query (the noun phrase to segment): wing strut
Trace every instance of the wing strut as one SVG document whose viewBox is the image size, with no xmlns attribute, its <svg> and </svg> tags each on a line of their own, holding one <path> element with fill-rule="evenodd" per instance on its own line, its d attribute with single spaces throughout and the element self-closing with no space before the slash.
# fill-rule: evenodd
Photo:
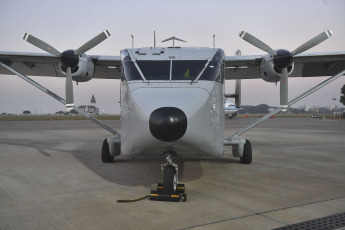
<svg viewBox="0 0 345 230">
<path fill-rule="evenodd" d="M 0 61 L 0 65 L 7 69 L 13 73 L 18 76 L 32 85 L 36 87 L 47 94 L 60 102 L 65 105 L 66 105 L 66 100 L 62 98 L 53 92 L 49 90 L 43 86 L 26 76 L 27 75 L 22 74 L 9 66 L 1 62 Z M 120 139 L 120 135 L 119 133 L 95 118 L 81 110 L 73 105 L 73 109 L 77 111 L 79 113 L 83 115 L 92 121 L 96 124 L 100 126 L 108 131 L 114 135 L 118 139 Z"/>
<path fill-rule="evenodd" d="M 265 120 L 281 111 L 282 110 L 287 108 L 283 106 L 282 106 L 261 118 L 256 121 L 248 126 L 237 132 L 232 136 L 225 139 L 224 142 L 225 145 L 235 145 L 239 144 L 240 140 L 239 136 L 251 129 Z M 287 107 L 289 107 L 304 98 L 311 94 L 320 89 L 331 82 L 335 80 L 341 76 L 345 74 L 345 69 L 337 74 L 331 77 L 319 84 L 304 93 L 292 100 L 288 102 Z"/>
</svg>

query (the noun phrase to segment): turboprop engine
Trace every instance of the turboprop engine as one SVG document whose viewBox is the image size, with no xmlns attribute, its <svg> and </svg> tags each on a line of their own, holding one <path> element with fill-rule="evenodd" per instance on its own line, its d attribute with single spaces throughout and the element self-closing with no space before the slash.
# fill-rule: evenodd
<svg viewBox="0 0 345 230">
<path fill-rule="evenodd" d="M 60 58 L 60 70 L 65 76 L 67 72 L 67 68 L 70 67 L 72 75 L 72 79 L 77 82 L 85 82 L 91 80 L 94 74 L 94 64 L 91 58 L 90 58 L 84 53 L 77 55 L 74 54 L 74 50 L 67 50 L 63 52 L 62 51 Z"/>
<path fill-rule="evenodd" d="M 293 57 L 319 44 L 327 39 L 332 36 L 332 30 L 326 30 L 326 31 L 318 35 L 301 45 L 291 52 L 283 49 L 278 50 L 274 50 L 269 46 L 257 38 L 250 34 L 244 31 L 239 32 L 239 36 L 246 41 L 256 47 L 268 53 L 268 55 L 264 56 L 261 61 L 260 66 L 260 74 L 263 80 L 270 82 L 276 82 L 280 81 L 280 106 L 284 112 L 286 111 L 288 102 L 288 75 L 292 73 L 294 66 L 293 61 Z"/>
<path fill-rule="evenodd" d="M 281 49 L 282 50 L 277 50 L 277 55 L 275 56 L 268 54 L 262 58 L 261 62 L 260 63 L 260 74 L 262 79 L 268 82 L 279 82 L 281 78 L 282 71 L 285 65 L 286 65 L 287 71 L 289 76 L 292 73 L 294 68 L 294 64 L 292 58 L 289 51 Z"/>
<path fill-rule="evenodd" d="M 94 64 L 91 58 L 90 58 L 84 53 L 96 46 L 110 36 L 110 31 L 106 30 L 96 36 L 75 50 L 67 50 L 61 53 L 53 47 L 47 43 L 25 32 L 23 39 L 35 46 L 51 54 L 60 58 L 60 70 L 66 77 L 66 105 L 68 112 L 74 108 L 74 104 L 73 87 L 72 80 L 79 82 L 85 82 L 91 80 L 94 74 Z"/>
</svg>

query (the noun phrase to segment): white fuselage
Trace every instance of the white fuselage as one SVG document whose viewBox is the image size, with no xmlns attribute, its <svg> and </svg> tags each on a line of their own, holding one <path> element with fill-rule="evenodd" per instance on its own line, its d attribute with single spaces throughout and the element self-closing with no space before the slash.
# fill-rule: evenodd
<svg viewBox="0 0 345 230">
<path fill-rule="evenodd" d="M 159 57 L 148 55 L 149 51 L 158 53 L 160 50 L 146 49 L 139 52 L 146 53 L 145 57 L 139 55 L 135 56 L 135 49 L 127 51 L 132 60 L 147 60 L 151 61 L 168 60 L 171 65 L 166 67 L 170 69 L 170 78 L 162 80 L 147 80 L 144 73 L 140 73 L 145 67 L 141 68 L 138 73 L 146 79 L 128 80 L 129 76 L 125 76 L 121 84 L 121 153 L 125 155 L 156 155 L 164 153 L 165 149 L 173 150 L 180 155 L 223 155 L 224 147 L 224 81 L 202 80 L 201 78 L 206 78 L 201 74 L 209 68 L 217 68 L 211 60 L 215 54 L 217 50 L 206 48 L 199 50 L 188 49 L 184 51 L 183 48 L 175 49 L 164 48 L 164 54 Z M 184 112 L 187 120 L 187 126 L 184 135 L 177 140 L 171 141 L 162 141 L 153 136 L 150 124 L 151 120 L 150 116 L 155 110 L 166 107 L 171 108 L 176 108 Z M 200 68 L 204 71 L 199 72 L 194 76 L 194 80 L 189 80 L 187 74 L 185 81 L 183 77 L 178 80 L 173 80 L 174 67 L 177 68 L 179 60 L 192 60 L 205 60 L 205 64 Z M 193 66 L 188 70 L 188 74 L 192 74 Z M 140 61 L 137 63 L 133 63 L 133 66 L 140 65 Z M 132 74 L 125 70 L 124 75 Z M 222 66 L 218 66 L 222 72 Z M 170 61 L 169 57 L 174 59 Z M 200 78 L 196 79 L 198 75 Z"/>
</svg>

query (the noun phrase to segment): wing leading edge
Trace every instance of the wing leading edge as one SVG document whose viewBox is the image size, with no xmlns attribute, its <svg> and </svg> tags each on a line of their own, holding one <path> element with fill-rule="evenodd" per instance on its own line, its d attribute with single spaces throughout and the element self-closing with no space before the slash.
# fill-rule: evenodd
<svg viewBox="0 0 345 230">
<path fill-rule="evenodd" d="M 294 70 L 289 77 L 309 77 L 328 76 L 332 76 L 345 69 L 345 50 L 340 52 L 314 53 L 299 54 L 294 57 Z M 225 73 L 226 80 L 239 79 L 256 79 L 261 78 L 260 71 L 260 65 L 262 58 L 266 55 L 254 55 L 252 56 L 227 56 L 225 59 L 226 70 Z"/>
<path fill-rule="evenodd" d="M 26 75 L 35 76 L 65 77 L 60 71 L 59 62 L 59 58 L 49 54 L 14 52 L 0 52 L 0 61 L 10 66 L 20 72 Z M 294 70 L 289 77 L 306 77 L 327 76 L 331 76 L 345 69 L 345 51 L 340 52 L 314 53 L 296 55 L 294 59 Z M 254 55 L 250 56 L 227 56 L 225 59 L 226 70 L 225 75 L 226 80 L 239 79 L 257 79 L 261 78 L 260 73 L 260 64 L 264 55 Z M 110 56 L 90 55 L 95 65 L 95 70 L 93 78 L 104 79 L 121 79 L 121 61 L 120 56 Z M 3 67 L 0 67 L 0 74 L 12 75 L 12 73 Z"/>
<path fill-rule="evenodd" d="M 34 53 L 12 52 L 0 52 L 0 61 L 10 66 L 18 71 L 23 74 L 33 76 L 61 77 L 66 77 L 60 72 L 59 61 L 60 61 L 59 57 L 49 54 Z M 120 79 L 121 71 L 121 60 L 119 56 L 107 56 L 91 55 L 87 56 L 94 62 L 95 70 L 93 78 L 104 79 Z M 0 66 L 0 74 L 12 75 L 13 73 L 4 68 Z"/>
</svg>

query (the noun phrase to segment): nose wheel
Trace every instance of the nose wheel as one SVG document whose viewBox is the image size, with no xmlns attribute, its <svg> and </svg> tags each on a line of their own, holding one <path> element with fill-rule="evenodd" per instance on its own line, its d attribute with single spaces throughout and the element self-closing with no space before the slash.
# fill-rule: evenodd
<svg viewBox="0 0 345 230">
<path fill-rule="evenodd" d="M 172 162 L 172 156 L 177 154 L 173 151 L 170 151 L 168 150 L 164 153 L 165 155 L 167 163 L 161 165 L 161 168 L 163 176 L 163 186 L 164 190 L 169 191 L 171 192 L 176 191 L 178 180 L 178 165 Z"/>
<path fill-rule="evenodd" d="M 161 165 L 162 172 L 163 176 L 163 183 L 157 185 L 157 191 L 151 191 L 150 198 L 150 200 L 169 201 L 186 201 L 187 195 L 183 192 L 185 192 L 185 189 L 184 184 L 178 184 L 178 165 L 172 162 L 172 156 L 177 154 L 173 151 L 167 150 L 164 154 L 166 157 L 166 163 Z"/>
</svg>

